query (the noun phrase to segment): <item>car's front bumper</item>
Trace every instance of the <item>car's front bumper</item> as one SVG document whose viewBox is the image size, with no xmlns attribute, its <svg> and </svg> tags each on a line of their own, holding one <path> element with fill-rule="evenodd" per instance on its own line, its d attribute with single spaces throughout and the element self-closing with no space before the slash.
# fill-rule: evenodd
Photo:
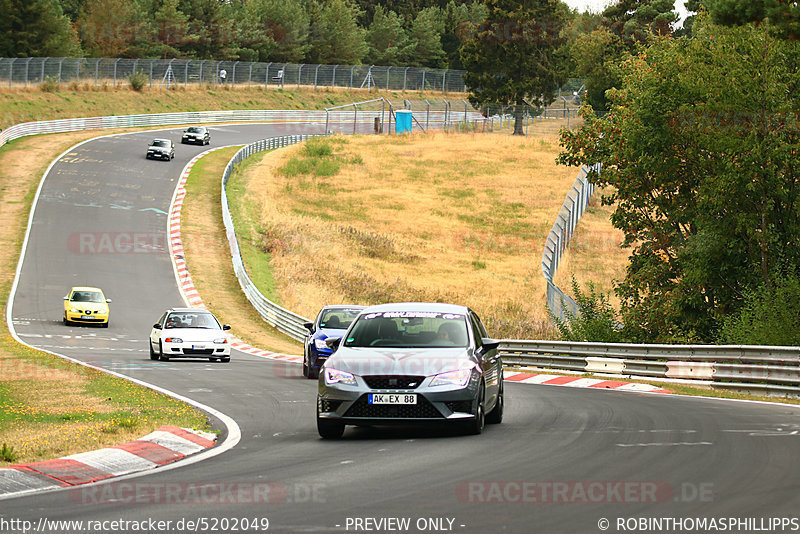
<svg viewBox="0 0 800 534">
<path fill-rule="evenodd" d="M 170 153 L 160 152 L 154 152 L 148 151 L 147 154 L 147 158 L 152 159 L 156 159 L 169 160 L 172 158 L 171 157 Z"/>
<path fill-rule="evenodd" d="M 84 312 L 79 312 L 65 311 L 65 317 L 67 321 L 76 323 L 99 324 L 107 323 L 109 319 L 109 312 L 101 313 L 95 313 L 87 314 Z"/>
<path fill-rule="evenodd" d="M 473 420 L 479 392 L 478 381 L 473 379 L 466 387 L 446 386 L 429 387 L 430 377 L 424 380 L 419 387 L 411 389 L 375 388 L 368 388 L 361 377 L 357 378 L 358 384 L 354 386 L 336 384 L 328 386 L 322 373 L 319 380 L 318 403 L 318 412 L 321 419 L 335 420 L 347 424 L 402 424 L 428 422 L 429 423 Z M 416 394 L 416 404 L 369 404 L 368 399 L 370 393 L 403 395 L 408 394 Z"/>
<path fill-rule="evenodd" d="M 163 355 L 169 358 L 177 358 L 181 357 L 190 358 L 229 357 L 231 352 L 230 343 L 223 344 L 210 342 L 192 342 L 186 341 L 181 343 L 162 343 Z"/>
<path fill-rule="evenodd" d="M 205 139 L 201 137 L 199 138 L 193 136 L 191 137 L 183 137 L 181 141 L 184 144 L 195 144 L 204 145 L 205 143 Z"/>
</svg>

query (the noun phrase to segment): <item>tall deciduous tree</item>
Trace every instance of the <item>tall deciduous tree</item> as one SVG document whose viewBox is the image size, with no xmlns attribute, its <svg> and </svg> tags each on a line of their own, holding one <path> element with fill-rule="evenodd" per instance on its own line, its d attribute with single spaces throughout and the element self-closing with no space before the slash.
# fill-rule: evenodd
<svg viewBox="0 0 800 534">
<path fill-rule="evenodd" d="M 609 114 L 599 120 L 588 113 L 582 130 L 562 133 L 563 152 L 559 160 L 566 164 L 603 163 L 602 173 L 592 178 L 597 184 L 613 188 L 605 200 L 617 204 L 611 222 L 625 233 L 625 245 L 633 248 L 625 279 L 615 288 L 623 304 L 622 316 L 629 339 L 643 342 L 710 341 L 723 318 L 737 312 L 744 295 L 783 276 L 796 276 L 800 265 L 800 175 L 796 164 L 800 151 L 800 125 L 796 111 L 800 105 L 800 42 L 777 39 L 767 27 L 724 28 L 696 21 L 693 39 L 660 39 L 626 63 L 620 90 L 610 91 L 613 105 Z"/>
<path fill-rule="evenodd" d="M 553 101 L 552 91 L 558 86 L 559 69 L 556 63 L 555 52 L 564 43 L 560 35 L 568 8 L 556 0 L 487 0 L 488 13 L 487 18 L 461 50 L 461 60 L 467 71 L 464 79 L 471 91 L 470 100 L 474 105 L 489 103 L 514 104 L 516 111 L 514 135 L 523 134 L 523 106 L 527 101 L 533 104 L 546 105 Z"/>
</svg>

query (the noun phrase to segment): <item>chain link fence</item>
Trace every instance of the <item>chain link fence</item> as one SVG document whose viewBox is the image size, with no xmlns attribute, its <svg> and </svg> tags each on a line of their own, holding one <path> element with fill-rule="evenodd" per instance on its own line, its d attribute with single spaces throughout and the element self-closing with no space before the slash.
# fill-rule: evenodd
<svg viewBox="0 0 800 534">
<path fill-rule="evenodd" d="M 233 86 L 295 87 L 403 90 L 421 90 L 435 92 L 467 92 L 463 80 L 464 71 L 458 70 L 387 66 L 301 64 L 283 63 L 261 63 L 234 61 L 162 59 L 94 58 L 33 58 L 0 58 L 0 84 L 8 86 L 40 84 L 46 81 L 62 84 L 74 83 L 96 85 L 128 85 L 131 76 L 138 73 L 146 77 L 146 85 L 152 88 L 206 84 L 212 86 L 226 85 Z"/>
</svg>

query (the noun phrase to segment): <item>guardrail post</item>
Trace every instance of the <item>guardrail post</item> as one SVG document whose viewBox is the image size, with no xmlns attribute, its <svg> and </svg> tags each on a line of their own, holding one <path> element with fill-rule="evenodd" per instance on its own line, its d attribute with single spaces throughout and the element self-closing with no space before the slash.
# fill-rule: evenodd
<svg viewBox="0 0 800 534">
<path fill-rule="evenodd" d="M 403 91 L 407 90 L 406 89 L 406 87 L 407 73 L 410 67 L 406 67 L 404 71 L 403 84 Z"/>
<path fill-rule="evenodd" d="M 300 64 L 299 69 L 298 67 L 297 83 L 297 87 L 300 88 L 300 86 L 301 72 L 304 65 L 305 64 Z"/>
<path fill-rule="evenodd" d="M 422 81 L 421 85 L 420 90 L 424 90 L 425 86 L 425 80 L 427 69 L 423 69 L 422 76 Z"/>
<path fill-rule="evenodd" d="M 386 85 L 386 89 L 388 92 L 389 88 L 389 83 L 390 71 L 392 68 L 392 66 L 388 66 L 386 73 L 387 78 Z"/>
<path fill-rule="evenodd" d="M 58 66 L 58 83 L 61 84 L 62 78 L 62 67 L 63 63 L 66 58 L 61 57 Z"/>
<path fill-rule="evenodd" d="M 354 108 L 354 120 L 353 124 L 354 124 L 353 130 L 353 134 L 356 134 L 357 130 L 356 131 L 357 125 L 357 115 L 358 111 L 357 104 L 355 103 L 353 104 Z"/>
<path fill-rule="evenodd" d="M 231 85 L 232 87 L 235 86 L 236 80 L 236 67 L 239 62 L 240 61 L 235 61 L 232 68 Z"/>
<path fill-rule="evenodd" d="M 117 69 L 118 63 L 120 60 L 120 58 L 117 58 L 114 63 L 114 87 L 118 86 L 117 85 Z"/>
<path fill-rule="evenodd" d="M 317 88 L 318 75 L 318 71 L 321 65 L 317 63 L 314 76 L 314 85 L 313 87 L 315 91 Z"/>
<path fill-rule="evenodd" d="M 423 100 L 425 101 L 427 106 L 426 113 L 426 132 L 429 128 L 430 110 L 430 103 L 427 99 Z"/>
<path fill-rule="evenodd" d="M 336 70 L 339 65 L 334 65 L 333 68 L 332 78 L 331 85 L 332 88 L 335 87 L 335 82 Z"/>
<path fill-rule="evenodd" d="M 201 60 L 200 63 L 199 72 L 198 85 L 201 86 L 203 81 L 203 75 L 204 63 L 208 60 Z"/>
<path fill-rule="evenodd" d="M 445 93 L 446 93 L 445 86 L 446 81 L 446 77 L 447 69 L 445 69 L 443 73 L 442 84 L 442 92 Z"/>
<path fill-rule="evenodd" d="M 40 82 L 44 82 L 45 76 L 45 65 L 48 58 L 43 58 L 41 68 Z"/>
</svg>

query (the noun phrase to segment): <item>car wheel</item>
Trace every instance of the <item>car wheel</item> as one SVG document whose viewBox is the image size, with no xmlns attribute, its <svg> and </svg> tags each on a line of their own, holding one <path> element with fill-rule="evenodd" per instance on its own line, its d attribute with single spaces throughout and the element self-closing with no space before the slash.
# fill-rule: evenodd
<svg viewBox="0 0 800 534">
<path fill-rule="evenodd" d="M 230 356 L 226 356 L 228 357 L 224 357 L 220 358 L 220 361 L 223 363 L 229 363 L 230 361 Z"/>
<path fill-rule="evenodd" d="M 473 419 L 465 424 L 465 433 L 473 435 L 478 435 L 482 433 L 485 425 L 485 417 L 483 405 L 484 397 L 485 394 L 483 385 L 481 387 L 476 405 L 476 407 L 473 412 Z"/>
<path fill-rule="evenodd" d="M 322 419 L 319 416 L 319 405 L 317 405 L 317 427 L 320 437 L 324 439 L 339 439 L 343 436 L 345 425 L 337 421 Z"/>
<path fill-rule="evenodd" d="M 152 360 L 157 360 L 159 359 L 158 356 L 153 349 L 152 342 L 148 341 L 150 358 Z"/>
<path fill-rule="evenodd" d="M 103 328 L 107 328 L 109 327 L 109 323 L 108 321 L 106 322 L 101 324 L 101 327 Z"/>
<path fill-rule="evenodd" d="M 311 379 L 318 379 L 320 371 L 319 370 L 312 367 L 309 368 L 309 373 L 308 378 Z"/>
<path fill-rule="evenodd" d="M 503 419 L 504 403 L 504 389 L 503 382 L 501 381 L 496 403 L 494 407 L 486 416 L 486 423 L 491 424 L 497 424 L 501 423 Z"/>
<path fill-rule="evenodd" d="M 163 346 L 161 342 L 159 340 L 159 360 L 162 361 L 169 361 L 169 357 L 165 356 L 163 352 Z"/>
<path fill-rule="evenodd" d="M 68 320 L 67 319 L 65 315 L 63 318 L 63 324 L 67 326 L 69 326 L 71 322 Z"/>
<path fill-rule="evenodd" d="M 302 373 L 304 377 L 309 378 L 309 367 L 306 359 L 305 356 L 303 361 L 302 368 Z"/>
</svg>

